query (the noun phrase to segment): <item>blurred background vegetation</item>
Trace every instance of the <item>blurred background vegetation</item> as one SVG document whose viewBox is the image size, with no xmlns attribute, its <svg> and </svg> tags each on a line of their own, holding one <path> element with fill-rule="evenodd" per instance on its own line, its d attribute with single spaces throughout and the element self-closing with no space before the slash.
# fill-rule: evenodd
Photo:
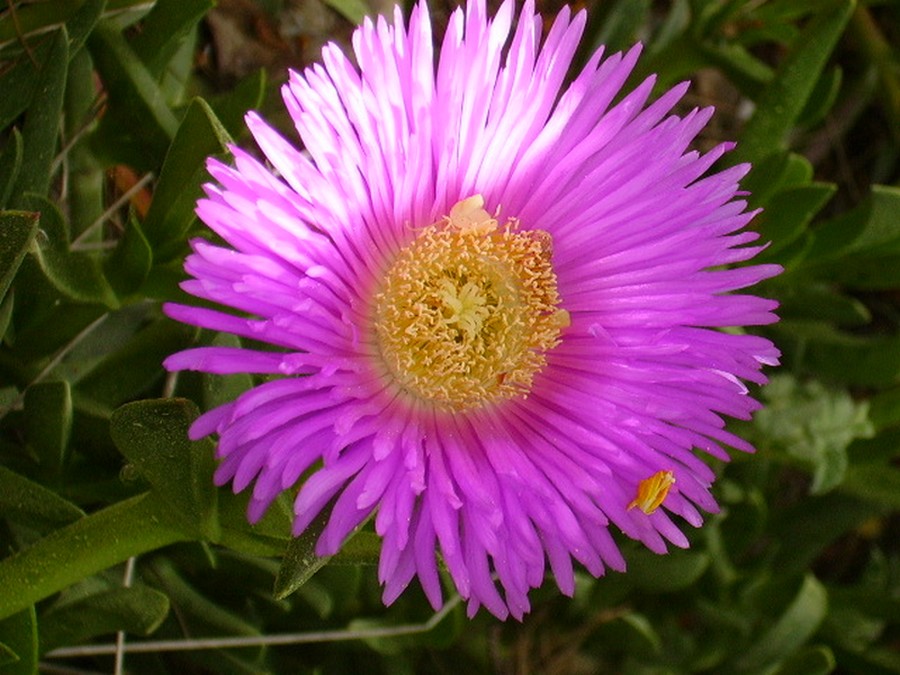
<svg viewBox="0 0 900 675">
<path fill-rule="evenodd" d="M 752 161 L 755 168 L 746 181 L 752 204 L 766 209 L 754 224 L 772 244 L 760 257 L 787 269 L 759 291 L 782 302 L 781 323 L 766 330 L 786 355 L 769 386 L 757 393 L 768 405 L 752 422 L 732 425 L 759 449 L 717 469 L 721 512 L 690 535 L 693 548 L 659 557 L 623 540 L 630 571 L 595 580 L 582 573 L 574 600 L 562 597 L 551 582 L 532 594 L 534 611 L 521 623 L 500 623 L 484 613 L 469 622 L 455 599 L 435 618 L 417 587 L 384 609 L 376 578 L 377 537 L 363 530 L 327 565 L 311 556 L 311 537 L 289 540 L 290 501 L 285 498 L 253 529 L 244 520 L 245 497 L 211 487 L 212 444 L 187 442 L 184 432 L 196 413 L 253 386 L 249 376 L 166 375 L 159 365 L 164 356 L 193 343 L 234 344 L 235 338 L 192 330 L 162 317 L 159 302 L 176 298 L 188 238 L 202 231 L 192 212 L 208 155 L 224 155 L 227 142 L 249 143 L 241 115 L 254 107 L 288 131 L 278 91 L 287 67 L 304 68 L 330 39 L 345 45 L 361 17 L 391 11 L 385 0 L 6 0 L 0 21 L 0 673 L 499 673 L 503 674 L 900 673 L 900 1 L 891 0 L 591 0 L 582 61 L 601 43 L 616 51 L 641 40 L 647 48 L 632 81 L 657 72 L 659 91 L 686 78 L 694 82 L 683 108 L 715 104 L 718 112 L 698 142 L 703 149 L 723 140 L 740 141 L 727 162 Z M 179 651 L 199 638 L 245 638 L 248 647 Z M 438 37 L 453 7 L 445 0 L 430 4 Z M 274 636 L 299 633 L 303 644 L 266 644 Z M 538 0 L 548 23 L 563 3 Z"/>
</svg>

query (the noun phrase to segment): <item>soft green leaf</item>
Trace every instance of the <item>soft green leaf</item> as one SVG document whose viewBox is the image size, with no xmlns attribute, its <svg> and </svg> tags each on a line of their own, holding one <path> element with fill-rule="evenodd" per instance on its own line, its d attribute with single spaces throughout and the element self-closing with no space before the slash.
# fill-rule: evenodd
<svg viewBox="0 0 900 675">
<path fill-rule="evenodd" d="M 38 231 L 39 213 L 4 211 L 0 213 L 0 299 L 5 298 L 6 294 L 25 255 L 29 250 Z"/>
<path fill-rule="evenodd" d="M 900 387 L 874 395 L 870 401 L 870 418 L 875 427 L 880 430 L 887 427 L 900 425 Z"/>
<path fill-rule="evenodd" d="M 811 467 L 813 471 L 812 493 L 817 494 L 829 491 L 841 483 L 848 466 L 847 448 L 854 439 L 872 437 L 874 428 L 868 418 L 868 405 L 864 402 L 856 402 L 847 392 L 827 388 L 815 381 L 800 384 L 790 375 L 776 375 L 762 392 L 767 406 L 756 413 L 755 422 L 769 440 L 777 445 L 790 456 Z"/>
<path fill-rule="evenodd" d="M 40 529 L 68 524 L 78 520 L 84 516 L 83 511 L 75 505 L 48 489 L 0 465 L 0 513 L 9 518 Z"/>
<path fill-rule="evenodd" d="M 34 606 L 28 606 L 16 614 L 0 620 L 0 675 L 35 675 L 38 671 L 38 629 Z"/>
<path fill-rule="evenodd" d="M 169 608 L 169 601 L 166 595 L 145 585 L 137 585 L 130 587 L 116 588 L 91 594 L 66 604 L 55 606 L 41 616 L 40 651 L 45 652 L 58 647 L 75 645 L 93 637 L 122 630 L 132 634 L 147 635 L 153 632 L 166 618 Z"/>
<path fill-rule="evenodd" d="M 738 670 L 751 673 L 761 672 L 764 667 L 782 662 L 793 655 L 815 632 L 825 617 L 827 610 L 828 598 L 826 589 L 811 575 L 806 575 L 800 589 L 783 614 L 765 631 L 757 642 L 737 658 L 735 665 Z"/>
<path fill-rule="evenodd" d="M 755 162 L 775 151 L 780 150 L 794 124 L 804 108 L 838 39 L 842 33 L 854 6 L 853 0 L 833 0 L 822 3 L 822 9 L 817 12 L 798 37 L 792 50 L 778 69 L 774 79 L 766 88 L 757 102 L 757 109 L 744 128 L 742 140 L 731 161 L 748 161 Z"/>
<path fill-rule="evenodd" d="M 104 304 L 108 307 L 114 308 L 118 306 L 118 302 L 102 271 L 100 264 L 96 256 L 83 252 L 71 251 L 69 247 L 69 228 L 57 206 L 45 198 L 35 195 L 29 195 L 25 200 L 26 207 L 41 213 L 40 229 L 43 235 L 38 240 L 39 245 L 35 249 L 37 259 L 46 277 L 60 292 L 73 299 L 83 302 Z"/>
<path fill-rule="evenodd" d="M 53 474 L 58 474 L 65 460 L 72 426 L 72 400 L 70 387 L 68 381 L 51 381 L 34 384 L 26 389 L 24 401 L 26 438 L 44 469 Z"/>
<path fill-rule="evenodd" d="M 207 440 L 193 442 L 188 439 L 188 429 L 198 412 L 194 403 L 181 399 L 159 399 L 139 401 L 128 404 L 115 411 L 110 422 L 111 436 L 121 452 L 184 519 L 186 523 L 204 537 L 213 540 L 217 538 L 218 526 L 216 518 L 216 492 L 213 481 L 214 458 L 212 444 Z"/>
<path fill-rule="evenodd" d="M 135 292 L 145 281 L 152 266 L 153 256 L 151 248 L 136 217 L 132 213 L 129 218 L 123 235 L 112 255 L 104 261 L 104 270 L 109 282 L 119 297 L 125 297 Z"/>
<path fill-rule="evenodd" d="M 43 64 L 35 92 L 26 112 L 23 130 L 24 156 L 22 166 L 13 190 L 12 204 L 18 208 L 23 206 L 22 196 L 29 192 L 44 196 L 49 190 L 52 163 L 55 155 L 59 133 L 60 114 L 62 109 L 68 69 L 68 36 L 64 27 L 54 34 L 51 47 Z"/>
<path fill-rule="evenodd" d="M 180 45 L 203 17 L 214 5 L 213 0 L 158 0 L 143 21 L 141 32 L 136 35 L 132 42 L 132 47 L 135 53 L 143 61 L 151 75 L 158 79 L 162 76 L 168 64 Z"/>
<path fill-rule="evenodd" d="M 24 143 L 21 134 L 17 128 L 13 127 L 0 156 L 0 209 L 4 209 L 8 204 L 21 169 L 23 157 L 23 149 Z"/>
<path fill-rule="evenodd" d="M 230 137 L 207 103 L 201 99 L 195 99 L 189 108 L 168 151 L 152 202 L 143 226 L 146 237 L 154 250 L 156 259 L 162 262 L 182 254 L 185 245 L 184 237 L 195 217 L 194 211 L 197 198 L 201 195 L 200 185 L 209 177 L 204 167 L 208 156 L 223 152 L 230 141 Z"/>
<path fill-rule="evenodd" d="M 26 548 L 0 562 L 0 588 L 5 589 L 0 595 L 0 619 L 12 615 L 78 581 L 137 555 L 189 538 L 184 528 L 173 519 L 171 507 L 162 500 L 147 493 L 117 503 L 54 531 Z"/>
<path fill-rule="evenodd" d="M 156 81 L 116 28 L 112 24 L 100 23 L 87 41 L 96 67 L 107 90 L 109 101 L 108 108 L 93 139 L 95 151 L 111 160 L 126 163 L 142 171 L 157 171 L 178 128 L 178 121 L 166 102 L 165 98 Z"/>
</svg>

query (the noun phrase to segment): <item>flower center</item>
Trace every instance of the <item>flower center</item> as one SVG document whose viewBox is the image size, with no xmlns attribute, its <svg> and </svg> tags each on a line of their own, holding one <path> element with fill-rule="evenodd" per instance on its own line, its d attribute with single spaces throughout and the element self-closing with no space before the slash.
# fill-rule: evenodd
<svg viewBox="0 0 900 675">
<path fill-rule="evenodd" d="M 502 225 L 483 208 L 483 198 L 478 194 L 456 204 L 442 221 L 423 229 L 412 243 L 400 251 L 375 297 L 375 332 L 383 361 L 399 386 L 408 392 L 445 410 L 460 411 L 528 394 L 535 374 L 546 364 L 545 353 L 559 343 L 561 329 L 569 324 L 569 313 L 559 308 L 557 280 L 551 264 L 552 240 L 546 231 L 518 231 L 515 218 Z"/>
</svg>

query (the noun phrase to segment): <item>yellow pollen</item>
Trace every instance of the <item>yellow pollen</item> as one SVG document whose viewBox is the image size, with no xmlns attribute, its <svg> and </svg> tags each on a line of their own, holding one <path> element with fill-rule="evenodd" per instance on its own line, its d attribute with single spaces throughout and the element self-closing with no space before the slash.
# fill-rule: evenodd
<svg viewBox="0 0 900 675">
<path fill-rule="evenodd" d="M 649 516 L 660 507 L 666 498 L 672 486 L 676 482 L 674 474 L 671 470 L 666 471 L 659 471 L 648 478 L 640 481 L 638 485 L 638 495 L 628 506 L 628 510 L 637 507 Z"/>
<path fill-rule="evenodd" d="M 540 230 L 520 231 L 514 218 L 502 225 L 484 209 L 483 197 L 476 195 L 454 205 L 446 218 L 421 230 L 416 239 L 399 252 L 374 298 L 374 329 L 380 355 L 396 383 L 407 393 L 448 411 L 461 411 L 516 397 L 528 396 L 535 375 L 546 363 L 545 353 L 560 343 L 560 330 L 569 324 L 569 313 L 559 308 L 557 280 L 551 264 L 552 242 L 550 235 Z"/>
</svg>

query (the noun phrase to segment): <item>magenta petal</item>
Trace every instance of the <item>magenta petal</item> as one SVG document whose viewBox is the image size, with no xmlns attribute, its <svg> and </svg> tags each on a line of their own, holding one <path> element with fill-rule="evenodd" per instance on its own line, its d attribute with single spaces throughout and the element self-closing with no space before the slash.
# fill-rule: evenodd
<svg viewBox="0 0 900 675">
<path fill-rule="evenodd" d="M 618 530 L 658 553 L 690 544 L 680 528 L 718 510 L 709 456 L 727 462 L 729 449 L 752 453 L 752 446 L 727 429 L 728 418 L 749 419 L 759 407 L 746 383 L 765 384 L 764 366 L 777 365 L 780 354 L 771 342 L 744 329 L 776 322 L 776 303 L 745 290 L 781 272 L 779 266 L 748 263 L 767 246 L 749 226 L 755 215 L 739 185 L 750 166 L 738 165 L 710 174 L 732 142 L 701 153 L 690 148 L 713 113 L 711 108 L 672 112 L 689 88 L 683 82 L 651 101 L 655 77 L 623 90 L 641 55 L 640 45 L 618 54 L 594 53 L 579 73 L 570 73 L 588 19 L 563 8 L 547 32 L 532 2 L 507 1 L 490 17 L 484 0 L 472 0 L 452 13 L 436 56 L 427 4 L 416 4 L 406 25 L 398 8 L 390 18 L 368 19 L 352 35 L 352 58 L 332 44 L 324 48 L 322 64 L 291 74 L 281 93 L 299 140 L 281 134 L 253 111 L 245 119 L 262 156 L 232 146 L 233 161 L 208 160 L 210 177 L 195 212 L 219 240 L 193 239 L 181 288 L 206 306 L 167 303 L 163 309 L 173 320 L 244 340 L 248 348 L 198 345 L 166 358 L 165 368 L 221 375 L 252 372 L 265 381 L 231 402 L 201 415 L 190 428 L 191 439 L 218 435 L 216 484 L 252 490 L 247 517 L 255 523 L 280 494 L 295 491 L 293 533 L 299 536 L 324 509 L 328 520 L 316 546 L 319 555 L 332 555 L 369 515 L 382 542 L 378 573 L 389 605 L 416 579 L 435 610 L 443 604 L 439 557 L 472 616 L 483 606 L 496 617 L 521 619 L 530 609 L 529 591 L 541 585 L 549 568 L 562 594 L 575 594 L 576 563 L 595 576 L 627 568 L 612 532 Z M 542 230 L 552 237 L 552 267 L 569 321 L 524 396 L 457 410 L 412 392 L 384 357 L 374 302 L 398 253 L 430 225 L 442 223 L 454 205 L 477 194 L 497 218 L 515 218 L 521 231 Z M 669 473 L 676 478 L 657 509 L 645 512 L 634 504 L 643 485 Z"/>
</svg>

